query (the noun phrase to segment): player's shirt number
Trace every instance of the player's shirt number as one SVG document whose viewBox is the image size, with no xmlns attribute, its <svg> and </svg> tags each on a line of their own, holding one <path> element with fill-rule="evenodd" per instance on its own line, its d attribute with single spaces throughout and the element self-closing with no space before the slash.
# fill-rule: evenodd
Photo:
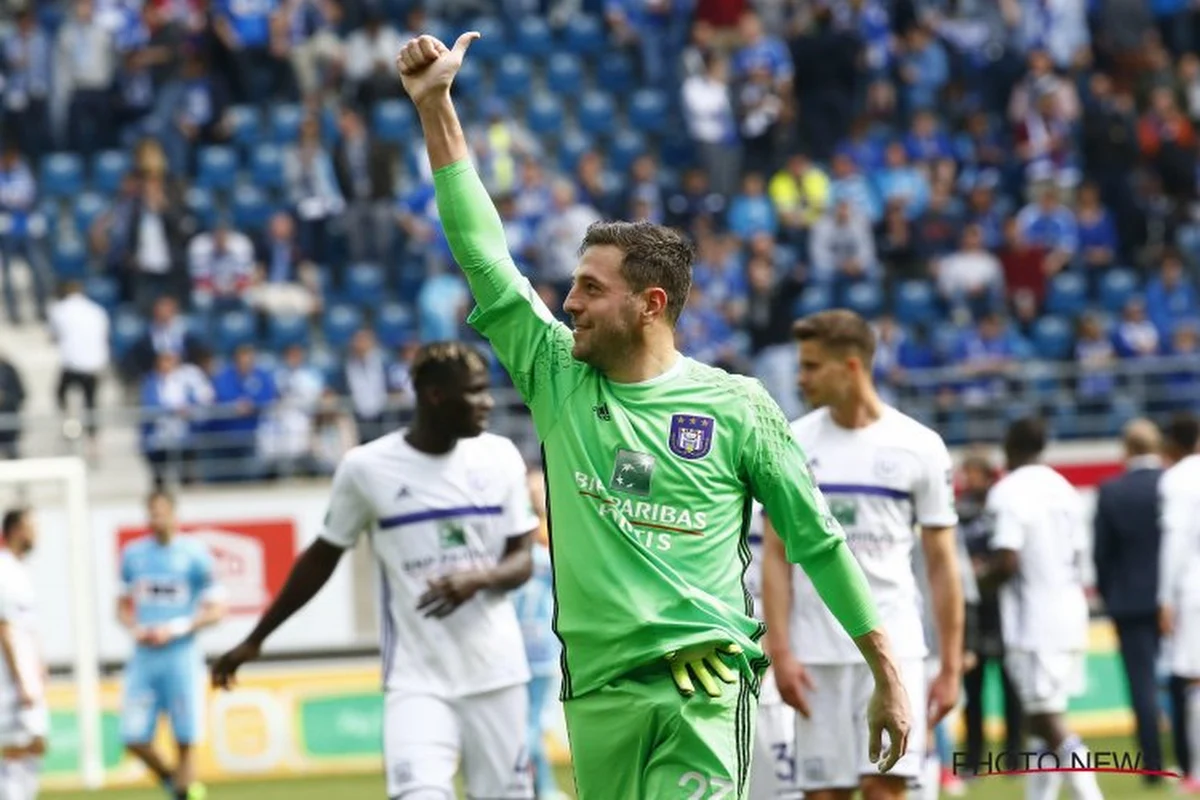
<svg viewBox="0 0 1200 800">
<path fill-rule="evenodd" d="M 715 776 L 706 777 L 698 772 L 692 771 L 683 774 L 680 779 L 678 785 L 691 791 L 686 800 L 726 800 L 732 796 L 734 785 L 733 781 L 729 779 Z"/>
</svg>

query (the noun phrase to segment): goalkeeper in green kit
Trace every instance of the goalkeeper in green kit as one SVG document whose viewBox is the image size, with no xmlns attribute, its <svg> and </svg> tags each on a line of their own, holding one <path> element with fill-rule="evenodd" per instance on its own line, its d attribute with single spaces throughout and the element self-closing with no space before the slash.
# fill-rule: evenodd
<svg viewBox="0 0 1200 800">
<path fill-rule="evenodd" d="M 578 796 L 582 800 L 743 799 L 750 765 L 758 685 L 767 664 L 760 642 L 764 633 L 742 581 L 751 559 L 746 534 L 753 498 L 761 502 L 785 544 L 789 560 L 802 566 L 837 619 L 856 642 L 876 679 L 869 720 L 871 756 L 886 772 L 906 750 L 910 706 L 861 570 L 817 490 L 782 412 L 758 383 L 693 361 L 674 349 L 674 328 L 690 289 L 692 248 L 680 234 L 650 223 L 599 223 L 589 228 L 565 307 L 575 328 L 558 323 L 513 263 L 498 214 L 473 166 L 449 90 L 475 33 L 469 33 L 449 48 L 429 35 L 408 41 L 396 60 L 401 79 L 419 115 L 434 176 L 437 207 L 454 257 L 467 277 L 476 305 L 468 321 L 491 345 L 530 409 L 544 452 L 558 636 L 562 643 L 563 698 Z"/>
</svg>

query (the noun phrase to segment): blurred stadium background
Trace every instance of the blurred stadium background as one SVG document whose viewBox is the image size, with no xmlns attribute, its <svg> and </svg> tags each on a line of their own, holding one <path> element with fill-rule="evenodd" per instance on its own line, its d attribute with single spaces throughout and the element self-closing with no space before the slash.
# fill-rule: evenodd
<svg viewBox="0 0 1200 800">
<path fill-rule="evenodd" d="M 695 290 L 678 335 L 686 353 L 761 378 L 790 416 L 801 413 L 788 328 L 793 317 L 835 305 L 854 308 L 879 326 L 877 373 L 890 401 L 938 429 L 954 448 L 994 443 L 1007 420 L 1033 410 L 1047 415 L 1057 440 L 1050 455 L 1084 494 L 1121 467 L 1114 435 L 1130 417 L 1200 409 L 1200 230 L 1196 129 L 1200 116 L 1199 14 L 1184 0 L 1113 2 L 1014 0 L 426 0 L 0 0 L 0 245 L 5 311 L 0 327 L 0 459 L 76 455 L 89 459 L 89 515 L 104 698 L 104 761 L 109 782 L 138 782 L 114 743 L 115 676 L 129 648 L 112 615 L 118 547 L 141 529 L 141 499 L 155 482 L 182 487 L 182 521 L 211 544 L 236 599 L 233 619 L 203 639 L 210 655 L 240 639 L 321 521 L 328 475 L 346 449 L 406 419 L 412 400 L 406 365 L 417 342 L 475 336 L 464 324 L 469 298 L 447 255 L 413 113 L 393 75 L 392 57 L 411 32 L 484 31 L 455 85 L 478 162 L 502 210 L 514 255 L 552 308 L 559 309 L 583 229 L 600 217 L 646 218 L 686 228 L 698 244 Z M 310 608 L 272 641 L 273 663 L 248 676 L 246 691 L 213 700 L 202 773 L 213 780 L 378 771 L 374 575 L 361 551 Z M 78 738 L 69 677 L 73 645 L 63 566 L 70 555 L 60 488 L 42 482 L 0 484 L 0 501 L 29 500 L 39 509 L 46 541 L 32 563 L 43 580 L 48 652 L 58 676 L 49 785 L 77 782 Z M 1125 737 L 1132 724 L 1110 629 L 1098 612 L 1093 632 L 1090 691 L 1073 709 L 1084 735 Z M 532 426 L 499 367 L 494 430 L 515 438 L 535 461 Z M 260 798 L 376 786 L 370 777 L 242 790 Z M 71 386 L 96 389 L 92 413 L 75 390 L 59 400 L 64 368 Z"/>
</svg>

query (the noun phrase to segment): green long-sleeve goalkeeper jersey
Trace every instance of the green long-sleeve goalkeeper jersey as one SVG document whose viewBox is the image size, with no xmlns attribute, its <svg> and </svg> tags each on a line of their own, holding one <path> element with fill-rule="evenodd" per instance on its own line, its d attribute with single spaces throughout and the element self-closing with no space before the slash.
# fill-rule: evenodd
<svg viewBox="0 0 1200 800">
<path fill-rule="evenodd" d="M 464 160 L 439 169 L 434 176 L 439 214 L 454 256 L 467 278 L 477 305 L 467 321 L 487 339 L 530 409 L 544 451 L 556 609 L 554 625 L 561 642 L 564 700 L 596 689 L 677 649 L 710 642 L 734 642 L 742 647 L 741 670 L 754 687 L 766 663 L 760 641 L 764 631 L 742 582 L 750 561 L 747 534 L 752 499 L 758 498 L 781 535 L 790 560 L 802 565 L 835 615 L 853 637 L 874 629 L 877 617 L 862 573 L 846 545 L 843 534 L 813 484 L 803 455 L 780 410 L 759 383 L 683 358 L 665 374 L 641 384 L 619 384 L 572 357 L 573 333 L 550 313 L 508 254 L 501 221 L 472 165 Z"/>
</svg>

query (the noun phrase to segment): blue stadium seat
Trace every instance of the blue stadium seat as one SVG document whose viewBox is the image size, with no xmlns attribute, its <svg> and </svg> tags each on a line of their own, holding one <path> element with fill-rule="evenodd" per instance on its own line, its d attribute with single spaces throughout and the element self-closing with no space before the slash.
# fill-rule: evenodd
<svg viewBox="0 0 1200 800">
<path fill-rule="evenodd" d="M 628 113 L 631 126 L 640 130 L 651 133 L 662 133 L 666 131 L 668 124 L 668 109 L 666 97 L 662 92 L 651 89 L 640 89 L 634 93 L 630 101 Z"/>
<path fill-rule="evenodd" d="M 931 330 L 930 339 L 937 360 L 946 360 L 952 356 L 962 340 L 964 332 L 962 328 L 949 321 L 936 323 Z"/>
<path fill-rule="evenodd" d="M 147 322 L 143 315 L 133 309 L 120 309 L 113 314 L 110 330 L 110 343 L 112 347 L 114 357 L 118 360 L 128 353 L 132 347 L 140 341 L 146 332 Z"/>
<path fill-rule="evenodd" d="M 74 222 L 77 230 L 81 235 L 86 235 L 96 218 L 102 214 L 109 204 L 107 200 L 99 194 L 94 192 L 84 192 L 76 197 L 73 209 Z"/>
<path fill-rule="evenodd" d="M 91 168 L 91 182 L 94 190 L 105 195 L 115 195 L 119 190 L 123 179 L 130 169 L 131 163 L 130 155 L 122 151 L 112 150 L 98 153 L 93 157 Z"/>
<path fill-rule="evenodd" d="M 381 267 L 374 264 L 361 263 L 349 266 L 346 271 L 344 289 L 343 294 L 345 301 L 359 307 L 374 308 L 379 306 L 383 302 L 386 291 L 384 273 Z"/>
<path fill-rule="evenodd" d="M 868 320 L 875 318 L 884 309 L 884 294 L 881 287 L 876 283 L 868 281 L 859 281 L 849 286 L 844 292 L 841 304 Z"/>
<path fill-rule="evenodd" d="M 256 321 L 252 312 L 238 310 L 225 312 L 217 318 L 213 326 L 212 337 L 214 348 L 218 354 L 227 356 L 241 344 L 254 343 L 256 336 Z"/>
<path fill-rule="evenodd" d="M 595 76 L 597 85 L 616 96 L 624 96 L 633 90 L 636 84 L 636 74 L 633 63 L 629 56 L 620 52 L 609 52 L 597 64 Z"/>
<path fill-rule="evenodd" d="M 262 134 L 262 118 L 258 109 L 248 105 L 235 105 L 227 109 L 226 116 L 230 124 L 230 133 L 233 144 L 246 148 L 259 141 Z"/>
<path fill-rule="evenodd" d="M 88 297 L 108 311 L 111 317 L 120 304 L 120 287 L 116 280 L 109 276 L 97 275 L 88 277 L 85 281 L 85 293 Z"/>
<path fill-rule="evenodd" d="M 543 57 L 548 55 L 552 52 L 554 45 L 554 39 L 549 26 L 542 17 L 534 16 L 526 16 L 517 23 L 516 36 L 516 50 L 529 57 Z"/>
<path fill-rule="evenodd" d="M 362 312 L 354 306 L 343 303 L 336 303 L 327 307 L 324 316 L 322 328 L 326 344 L 330 347 L 340 351 L 346 347 L 357 330 L 362 326 L 363 320 Z"/>
<path fill-rule="evenodd" d="M 606 49 L 608 45 L 604 25 L 596 16 L 585 14 L 576 14 L 571 16 L 564 27 L 563 34 L 563 45 L 568 51 L 585 55 L 597 55 Z"/>
<path fill-rule="evenodd" d="M 412 339 L 415 334 L 416 328 L 414 315 L 409 307 L 403 304 L 389 302 L 381 306 L 377 313 L 375 323 L 375 332 L 378 340 L 385 348 L 396 349 L 403 345 Z"/>
<path fill-rule="evenodd" d="M 492 16 L 474 18 L 464 30 L 471 30 L 481 32 L 481 38 L 474 42 L 471 47 L 471 53 L 482 59 L 496 60 L 511 52 L 512 48 L 508 41 L 506 30 L 501 20 Z"/>
<path fill-rule="evenodd" d="M 1061 316 L 1050 314 L 1038 319 L 1034 325 L 1032 335 L 1036 356 L 1048 360 L 1064 360 L 1071 357 L 1073 350 L 1073 331 L 1071 323 Z"/>
<path fill-rule="evenodd" d="M 813 285 L 805 289 L 795 303 L 792 314 L 797 318 L 806 317 L 833 307 L 833 294 L 827 286 Z"/>
<path fill-rule="evenodd" d="M 623 129 L 616 132 L 611 138 L 608 150 L 609 163 L 613 169 L 623 174 L 628 172 L 634 161 L 647 152 L 647 142 L 643 135 L 635 131 Z"/>
<path fill-rule="evenodd" d="M 515 54 L 507 54 L 500 60 L 495 79 L 494 91 L 497 96 L 510 99 L 527 97 L 532 89 L 532 72 L 528 59 L 523 56 Z"/>
<path fill-rule="evenodd" d="M 236 152 L 233 148 L 225 146 L 206 146 L 199 149 L 196 185 L 216 191 L 228 191 L 232 189 L 236 178 L 238 166 L 238 160 Z"/>
<path fill-rule="evenodd" d="M 181 317 L 187 332 L 201 341 L 207 342 L 213 337 L 214 321 L 210 312 L 203 309 L 195 309 Z"/>
<path fill-rule="evenodd" d="M 905 280 L 898 284 L 893 301 L 893 311 L 898 321 L 907 325 L 931 321 L 934 317 L 936 306 L 936 294 L 930 282 L 923 280 Z"/>
<path fill-rule="evenodd" d="M 45 157 L 42 162 L 39 190 L 45 196 L 57 198 L 70 197 L 82 191 L 84 180 L 82 159 L 74 153 L 54 153 Z"/>
<path fill-rule="evenodd" d="M 672 170 L 683 171 L 695 165 L 695 152 L 693 143 L 690 137 L 681 130 L 660 140 L 659 152 L 664 170 L 661 174 L 664 181 L 670 179 Z"/>
<path fill-rule="evenodd" d="M 211 228 L 215 224 L 217 217 L 217 209 L 210 192 L 202 188 L 193 186 L 187 189 L 184 198 L 185 205 L 192 214 L 196 216 L 202 227 Z"/>
<path fill-rule="evenodd" d="M 69 238 L 57 238 L 54 243 L 52 249 L 51 259 L 55 275 L 61 280 L 72 279 L 80 280 L 84 278 L 87 272 L 87 251 L 82 241 L 76 237 Z"/>
<path fill-rule="evenodd" d="M 308 321 L 303 315 L 273 315 L 268 318 L 267 331 L 267 343 L 269 348 L 275 351 L 281 351 L 287 347 L 296 344 L 307 346 L 309 342 L 309 326 Z"/>
<path fill-rule="evenodd" d="M 1100 304 L 1107 311 L 1113 313 L 1121 313 L 1128 301 L 1139 289 L 1139 280 L 1137 275 L 1134 271 L 1124 268 L 1113 268 L 1106 272 L 1101 281 L 1100 288 Z"/>
<path fill-rule="evenodd" d="M 594 143 L 590 137 L 585 134 L 574 132 L 564 134 L 559 145 L 559 168 L 568 173 L 573 174 L 582 155 L 593 147 Z"/>
<path fill-rule="evenodd" d="M 299 131 L 304 114 L 300 106 L 296 104 L 279 104 L 272 107 L 270 114 L 270 136 L 276 143 L 289 144 L 298 140 Z"/>
<path fill-rule="evenodd" d="M 546 77 L 547 86 L 553 92 L 565 97 L 577 97 L 583 89 L 583 67 L 579 56 L 572 53 L 557 53 L 551 57 L 547 66 Z"/>
<path fill-rule="evenodd" d="M 556 96 L 545 94 L 536 94 L 529 102 L 526 111 L 526 125 L 533 134 L 539 136 L 555 133 L 561 129 L 563 110 L 562 105 Z"/>
<path fill-rule="evenodd" d="M 1053 277 L 1049 283 L 1046 304 L 1046 309 L 1049 313 L 1070 316 L 1075 316 L 1083 312 L 1088 304 L 1087 280 L 1083 276 L 1077 273 L 1064 271 Z"/>
<path fill-rule="evenodd" d="M 263 227 L 271 215 L 273 209 L 266 196 L 260 189 L 253 185 L 241 185 L 236 188 L 232 197 L 231 206 L 232 219 L 234 227 L 245 233 L 254 233 Z"/>
<path fill-rule="evenodd" d="M 377 103 L 372 113 L 372 127 L 374 135 L 380 140 L 394 144 L 401 144 L 408 140 L 413 133 L 414 117 L 410 102 L 397 100 L 385 100 Z"/>
<path fill-rule="evenodd" d="M 580 128 L 583 132 L 595 136 L 605 136 L 612 132 L 615 126 L 616 107 L 610 95 L 600 91 L 591 91 L 585 93 L 579 102 L 577 115 Z"/>
<path fill-rule="evenodd" d="M 279 146 L 269 143 L 263 143 L 256 146 L 251 154 L 250 173 L 253 183 L 261 189 L 268 191 L 280 190 L 285 182 L 282 151 Z"/>
<path fill-rule="evenodd" d="M 469 58 L 464 61 L 462 66 L 455 77 L 452 87 L 459 100 L 468 100 L 477 97 L 482 91 L 484 76 L 483 68 L 480 62 Z"/>
</svg>

